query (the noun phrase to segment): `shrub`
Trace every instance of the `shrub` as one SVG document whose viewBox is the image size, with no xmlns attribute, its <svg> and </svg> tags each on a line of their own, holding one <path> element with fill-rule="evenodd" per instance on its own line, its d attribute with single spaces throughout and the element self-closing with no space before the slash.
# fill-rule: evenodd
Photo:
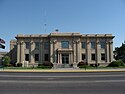
<svg viewBox="0 0 125 94">
<path fill-rule="evenodd" d="M 46 61 L 42 64 L 45 66 L 51 66 L 52 68 L 53 64 L 51 62 L 47 61 Z"/>
<path fill-rule="evenodd" d="M 2 59 L 2 63 L 4 66 L 8 66 L 10 63 L 10 57 L 6 56 L 5 55 Z"/>
<path fill-rule="evenodd" d="M 22 63 L 17 63 L 17 67 L 22 67 Z"/>
<path fill-rule="evenodd" d="M 38 67 L 36 68 L 48 69 L 52 68 L 53 67 L 49 65 L 51 64 L 45 63 L 41 64 L 38 64 Z"/>
<path fill-rule="evenodd" d="M 108 67 L 117 67 L 124 66 L 124 62 L 121 60 L 116 60 L 118 61 L 114 61 L 109 64 Z"/>
<path fill-rule="evenodd" d="M 82 61 L 81 60 L 78 64 L 78 66 L 85 66 L 86 64 L 86 62 Z"/>
</svg>

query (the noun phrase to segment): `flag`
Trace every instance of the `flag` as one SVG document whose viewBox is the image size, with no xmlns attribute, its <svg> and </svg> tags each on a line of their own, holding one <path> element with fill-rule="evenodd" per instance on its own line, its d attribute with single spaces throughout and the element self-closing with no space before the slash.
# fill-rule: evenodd
<svg viewBox="0 0 125 94">
<path fill-rule="evenodd" d="M 5 46 L 1 44 L 0 43 L 0 48 L 5 49 Z"/>
<path fill-rule="evenodd" d="M 5 41 L 4 40 L 0 38 L 0 43 L 5 44 Z"/>
</svg>

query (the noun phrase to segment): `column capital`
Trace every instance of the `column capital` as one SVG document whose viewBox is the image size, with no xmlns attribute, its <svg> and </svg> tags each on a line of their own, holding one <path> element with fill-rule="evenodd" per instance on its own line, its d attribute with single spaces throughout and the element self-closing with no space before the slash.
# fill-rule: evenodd
<svg viewBox="0 0 125 94">
<path fill-rule="evenodd" d="M 40 45 L 43 45 L 43 40 L 41 40 L 40 43 Z"/>
<path fill-rule="evenodd" d="M 20 44 L 23 45 L 24 43 L 24 41 L 21 41 Z"/>
<path fill-rule="evenodd" d="M 30 44 L 33 44 L 34 42 L 35 41 L 30 41 Z"/>
<path fill-rule="evenodd" d="M 57 42 L 57 40 L 53 40 L 53 43 L 56 44 Z"/>
<path fill-rule="evenodd" d="M 18 46 L 19 44 L 21 43 L 17 41 L 18 42 L 16 42 Z"/>
<path fill-rule="evenodd" d="M 110 40 L 109 44 L 113 44 L 112 40 L 111 42 Z"/>
<path fill-rule="evenodd" d="M 80 40 L 77 40 L 76 43 L 80 43 Z"/>
<path fill-rule="evenodd" d="M 53 44 L 53 41 L 51 39 L 50 44 Z"/>
<path fill-rule="evenodd" d="M 97 41 L 96 44 L 99 44 L 101 42 Z"/>
<path fill-rule="evenodd" d="M 77 41 L 73 40 L 73 44 L 77 43 L 75 42 Z"/>
</svg>

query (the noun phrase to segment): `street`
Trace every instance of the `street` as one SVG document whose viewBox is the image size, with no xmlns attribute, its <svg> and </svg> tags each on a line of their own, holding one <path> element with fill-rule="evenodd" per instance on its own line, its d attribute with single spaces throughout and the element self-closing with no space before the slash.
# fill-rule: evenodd
<svg viewBox="0 0 125 94">
<path fill-rule="evenodd" d="M 30 73 L 14 72 L 0 72 L 0 94 L 124 94 L 125 92 L 125 88 L 124 90 L 125 84 L 125 73 L 123 72 L 98 72 L 80 73 L 39 73 L 41 72 L 34 73 L 28 72 Z"/>
</svg>

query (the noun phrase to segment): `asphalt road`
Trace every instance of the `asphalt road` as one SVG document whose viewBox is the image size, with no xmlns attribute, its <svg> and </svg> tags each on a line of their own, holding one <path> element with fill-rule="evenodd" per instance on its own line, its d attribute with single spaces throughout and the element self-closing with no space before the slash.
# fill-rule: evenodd
<svg viewBox="0 0 125 94">
<path fill-rule="evenodd" d="M 125 73 L 123 72 L 107 72 L 89 73 L 19 73 L 9 72 L 11 73 L 4 72 L 0 72 L 0 94 L 125 94 Z"/>
</svg>

